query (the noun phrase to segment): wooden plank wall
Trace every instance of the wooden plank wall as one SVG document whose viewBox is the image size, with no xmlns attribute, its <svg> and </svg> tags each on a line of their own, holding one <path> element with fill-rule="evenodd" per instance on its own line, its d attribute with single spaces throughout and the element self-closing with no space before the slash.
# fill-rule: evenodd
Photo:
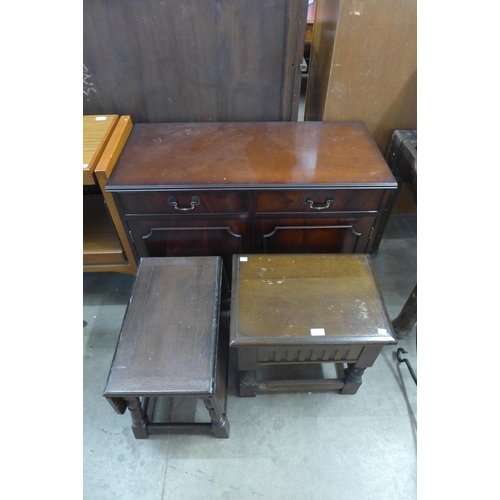
<svg viewBox="0 0 500 500">
<path fill-rule="evenodd" d="M 83 7 L 83 65 L 84 76 L 83 113 L 130 115 L 134 123 L 149 122 L 230 121 L 276 121 L 297 119 L 301 76 L 299 66 L 303 56 L 308 0 L 275 0 L 269 1 L 225 0 L 85 0 Z"/>
</svg>

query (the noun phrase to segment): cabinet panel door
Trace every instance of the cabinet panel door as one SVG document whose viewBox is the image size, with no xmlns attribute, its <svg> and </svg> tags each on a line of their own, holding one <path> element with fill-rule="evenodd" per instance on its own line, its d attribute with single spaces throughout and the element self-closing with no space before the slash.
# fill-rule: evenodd
<svg viewBox="0 0 500 500">
<path fill-rule="evenodd" d="M 231 261 L 232 255 L 236 253 L 248 253 L 251 249 L 251 222 L 234 219 L 213 219 L 201 220 L 194 221 L 176 220 L 163 220 L 129 221 L 128 225 L 132 233 L 137 251 L 139 257 L 207 256 L 222 256 L 226 270 L 230 277 Z"/>
<path fill-rule="evenodd" d="M 256 253 L 362 253 L 366 252 L 371 230 L 375 222 L 374 216 L 365 218 L 321 219 L 273 219 L 254 221 L 254 244 Z"/>
</svg>

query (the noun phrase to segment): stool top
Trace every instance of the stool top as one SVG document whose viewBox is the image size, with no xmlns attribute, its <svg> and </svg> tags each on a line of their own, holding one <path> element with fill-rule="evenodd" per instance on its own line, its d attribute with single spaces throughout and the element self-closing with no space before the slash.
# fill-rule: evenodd
<svg viewBox="0 0 500 500">
<path fill-rule="evenodd" d="M 222 263 L 221 257 L 199 257 L 167 258 L 143 258 L 139 265 L 130 301 L 126 312 L 104 395 L 108 397 L 151 395 L 200 395 L 212 393 L 216 370 Z"/>
<path fill-rule="evenodd" d="M 237 255 L 233 257 L 233 271 L 230 340 L 231 346 L 269 345 L 348 344 L 392 344 L 396 343 L 391 324 L 374 271 L 370 256 L 363 254 L 313 254 L 301 255 L 292 254 L 288 255 Z"/>
</svg>

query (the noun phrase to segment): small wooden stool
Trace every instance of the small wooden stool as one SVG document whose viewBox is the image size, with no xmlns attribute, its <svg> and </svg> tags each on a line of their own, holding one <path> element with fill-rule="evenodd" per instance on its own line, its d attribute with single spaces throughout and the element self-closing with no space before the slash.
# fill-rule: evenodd
<svg viewBox="0 0 500 500">
<path fill-rule="evenodd" d="M 355 394 L 360 386 L 363 370 L 372 365 L 384 346 L 397 343 L 374 272 L 369 255 L 351 254 L 319 254 L 291 255 L 237 255 L 233 257 L 230 346 L 237 349 L 240 380 L 240 397 L 254 396 L 259 392 L 278 392 L 340 389 L 342 394 Z M 334 379 L 271 380 L 258 381 L 256 373 L 258 366 L 267 364 L 284 365 L 327 362 L 343 365 L 343 376 Z"/>
<path fill-rule="evenodd" d="M 229 423 L 226 417 L 227 361 L 228 348 L 227 327 L 219 329 L 222 282 L 222 259 L 218 257 L 188 257 L 184 258 L 141 258 L 129 304 L 125 316 L 104 394 L 115 410 L 122 415 L 129 408 L 133 423 L 132 429 L 136 438 L 146 438 L 151 434 L 161 434 L 173 432 L 212 432 L 216 437 L 229 438 Z M 210 416 L 211 423 L 192 423 L 152 422 L 153 403 L 158 396 L 181 397 L 195 397 L 203 400 Z"/>
</svg>

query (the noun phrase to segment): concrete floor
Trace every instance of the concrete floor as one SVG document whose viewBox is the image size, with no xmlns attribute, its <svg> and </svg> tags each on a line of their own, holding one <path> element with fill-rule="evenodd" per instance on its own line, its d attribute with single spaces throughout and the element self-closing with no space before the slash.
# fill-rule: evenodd
<svg viewBox="0 0 500 500">
<path fill-rule="evenodd" d="M 83 329 L 83 498 L 89 500 L 106 500 L 144 498 L 148 500 L 187 499 L 262 499 L 409 500 L 416 497 L 417 388 L 405 363 L 398 363 L 395 355 L 398 346 L 408 350 L 406 356 L 417 373 L 416 325 L 410 335 L 396 346 L 385 347 L 372 369 L 367 369 L 358 393 L 352 396 L 339 395 L 337 391 L 299 394 L 261 394 L 254 398 L 238 398 L 234 356 L 230 355 L 227 412 L 231 426 L 230 439 L 217 439 L 207 435 L 152 436 L 146 440 L 136 440 L 131 432 L 129 415 L 117 415 L 102 395 L 133 281 L 132 276 L 109 273 L 84 273 L 83 318 L 88 324 Z M 417 278 L 416 215 L 392 215 L 378 253 L 372 257 L 389 315 L 395 319 L 412 290 Z M 207 411 L 203 408 L 190 409 L 196 414 Z"/>
</svg>

